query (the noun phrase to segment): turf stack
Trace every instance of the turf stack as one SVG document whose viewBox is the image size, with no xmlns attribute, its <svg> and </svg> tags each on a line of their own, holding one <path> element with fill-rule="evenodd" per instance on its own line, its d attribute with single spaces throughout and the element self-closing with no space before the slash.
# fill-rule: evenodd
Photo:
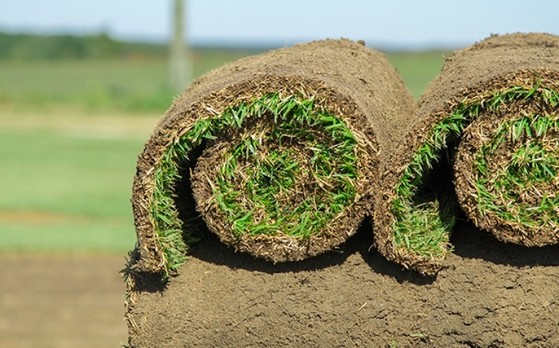
<svg viewBox="0 0 559 348">
<path fill-rule="evenodd" d="M 385 151 L 401 138 L 403 130 L 398 124 L 407 122 L 413 113 L 413 103 L 396 72 L 382 55 L 349 40 L 326 40 L 274 51 L 235 62 L 212 72 L 197 80 L 169 109 L 151 136 L 138 160 L 132 198 L 138 242 L 132 267 L 138 271 L 173 273 L 183 263 L 189 247 L 197 238 L 201 221 L 225 243 L 241 251 L 276 262 L 300 260 L 333 248 L 354 234 L 365 216 L 371 214 L 371 204 L 376 190 L 379 164 Z"/>
<path fill-rule="evenodd" d="M 491 232 L 500 240 L 530 246 L 537 246 L 558 243 L 559 236 L 559 37 L 545 34 L 513 34 L 492 37 L 452 55 L 447 59 L 440 75 L 431 85 L 422 98 L 411 130 L 392 158 L 384 164 L 384 176 L 375 209 L 375 237 L 378 248 L 388 258 L 426 274 L 434 274 L 441 266 L 441 261 L 451 248 L 449 236 L 456 219 L 459 206 L 476 225 Z"/>
</svg>

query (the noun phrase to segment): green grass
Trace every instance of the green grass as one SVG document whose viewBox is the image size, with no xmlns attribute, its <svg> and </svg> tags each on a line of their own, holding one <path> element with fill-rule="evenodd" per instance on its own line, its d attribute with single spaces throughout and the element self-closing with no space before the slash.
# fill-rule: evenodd
<svg viewBox="0 0 559 348">
<path fill-rule="evenodd" d="M 45 108 L 62 105 L 82 108 L 94 112 L 113 110 L 134 112 L 144 110 L 151 111 L 164 109 L 172 102 L 173 94 L 166 84 L 167 73 L 164 60 L 142 61 L 112 60 L 110 61 L 60 61 L 48 62 L 44 61 L 34 62 L 1 62 L 0 67 L 0 102 L 22 108 Z"/>
<path fill-rule="evenodd" d="M 132 59 L 43 61 L 1 61 L 0 66 L 0 191 L 0 250 L 75 251 L 114 251 L 122 253 L 131 249 L 135 241 L 135 236 L 130 202 L 132 179 L 135 172 L 135 161 L 155 123 L 140 131 L 137 127 L 126 134 L 114 138 L 90 130 L 90 123 L 103 123 L 107 115 L 126 123 L 148 116 L 154 119 L 165 112 L 176 94 L 167 88 L 167 61 L 163 59 L 141 58 Z M 392 53 L 388 56 L 402 74 L 405 82 L 417 97 L 439 70 L 442 63 L 442 53 Z M 198 76 L 204 72 L 251 53 L 245 50 L 205 50 L 194 53 L 194 75 Z M 54 219 L 41 217 L 34 222 L 24 214 L 59 216 Z M 80 133 L 70 134 L 68 129 L 81 129 Z"/>
<path fill-rule="evenodd" d="M 129 219 L 117 219 L 113 220 L 101 219 L 87 219 L 82 221 L 62 221 L 49 223 L 41 222 L 2 222 L 2 241 L 0 245 L 0 252 L 39 252 L 58 253 L 62 252 L 81 253 L 111 253 L 124 255 L 134 245 L 135 239 L 134 231 Z"/>
<path fill-rule="evenodd" d="M 132 113 L 141 112 L 162 112 L 170 106 L 176 94 L 169 86 L 167 60 L 152 58 L 148 59 L 131 58 L 127 59 L 42 61 L 0 61 L 0 105 L 7 104 L 22 108 L 46 108 L 63 105 L 94 112 L 116 111 Z M 194 78 L 229 61 L 248 55 L 252 51 L 234 50 L 217 51 L 206 50 L 193 53 L 192 73 Z"/>
<path fill-rule="evenodd" d="M 448 149 L 452 149 L 467 126 L 485 110 L 496 111 L 504 105 L 518 100 L 542 102 L 552 107 L 559 105 L 559 95 L 556 91 L 541 87 L 538 81 L 530 88 L 517 86 L 490 92 L 472 99 L 465 100 L 455 107 L 452 113 L 434 126 L 427 141 L 419 147 L 395 188 L 397 195 L 392 202 L 392 213 L 395 217 L 393 238 L 396 246 L 416 255 L 427 258 L 441 258 L 449 251 L 448 239 L 455 222 L 454 208 L 456 205 L 452 196 L 444 191 L 433 193 L 433 189 L 429 185 L 428 178 L 436 165 L 441 162 Z M 482 150 L 478 162 L 480 172 L 484 171 L 490 158 L 488 148 L 495 149 L 505 140 L 505 134 L 512 134 L 506 140 L 513 143 L 523 137 L 544 134 L 548 127 L 557 127 L 551 122 L 534 122 L 534 116 L 528 116 L 515 123 L 503 123 L 501 130 L 494 141 Z M 477 184 L 480 196 L 484 197 L 480 203 L 479 209 L 502 211 L 502 207 L 491 208 L 496 201 L 496 197 L 486 193 L 488 182 L 479 181 Z M 510 173 L 510 166 L 503 175 L 502 186 L 507 186 L 519 178 L 518 174 Z M 546 214 L 555 214 L 552 205 L 555 200 L 544 200 L 543 205 Z M 509 214 L 503 214 L 504 219 L 510 221 L 520 218 Z M 526 179 L 521 184 L 524 190 L 530 181 Z M 557 156 L 547 156 L 548 161 L 552 161 Z M 526 216 L 523 212 L 520 217 Z M 545 177 L 549 179 L 550 173 Z M 515 188 L 517 193 L 520 188 Z M 527 168 L 524 163 L 523 169 Z M 449 157 L 453 157 L 452 152 Z M 556 164 L 552 168 L 556 168 Z"/>
<path fill-rule="evenodd" d="M 477 204 L 479 213 L 483 216 L 490 212 L 503 219 L 530 228 L 547 228 L 551 230 L 551 226 L 559 226 L 559 217 L 555 209 L 559 204 L 559 195 L 553 191 L 552 186 L 559 173 L 559 156 L 557 143 L 553 146 L 544 140 L 549 133 L 553 133 L 552 137 L 557 137 L 559 130 L 559 115 L 544 115 L 533 114 L 521 116 L 517 119 L 502 123 L 490 142 L 482 146 L 475 159 L 477 170 L 477 179 L 476 184 L 478 200 Z M 509 162 L 502 167 L 492 168 L 489 162 L 491 158 L 505 142 L 514 146 Z M 516 204 L 506 204 L 512 201 Z M 528 201 L 523 197 L 529 197 Z"/>
<path fill-rule="evenodd" d="M 267 96 L 264 103 L 265 111 L 261 115 L 268 113 L 277 114 L 274 128 L 260 133 L 248 133 L 238 145 L 226 154 L 217 178 L 217 188 L 214 193 L 217 205 L 229 215 L 234 235 L 275 235 L 279 233 L 306 239 L 320 231 L 331 219 L 354 201 L 355 195 L 354 182 L 357 178 L 357 161 L 354 149 L 356 142 L 352 134 L 343 122 L 333 116 L 314 109 L 312 100 L 299 100 L 292 96 L 279 101 L 276 96 Z M 304 181 L 308 184 L 305 189 L 297 188 L 296 184 Z M 291 143 L 297 143 L 304 148 L 298 150 L 291 148 Z M 252 111 L 250 107 L 246 111 L 248 116 Z M 307 196 L 303 201 L 297 198 L 302 196 Z M 307 162 L 309 149 L 312 153 Z"/>
<path fill-rule="evenodd" d="M 444 51 L 428 51 L 424 52 L 397 52 L 388 53 L 387 58 L 398 71 L 401 75 L 406 86 L 413 96 L 418 99 L 424 91 L 428 84 L 439 72 L 444 62 L 444 57 L 449 53 Z"/>
<path fill-rule="evenodd" d="M 1 130 L 0 135 L 0 156 L 2 169 L 0 173 L 0 228 L 2 235 L 0 242 L 0 250 L 38 250 L 123 251 L 129 249 L 134 242 L 134 235 L 129 200 L 131 183 L 135 170 L 135 157 L 141 149 L 143 140 L 139 138 L 109 139 L 43 131 L 11 131 Z"/>
<path fill-rule="evenodd" d="M 244 133 L 242 140 L 226 153 L 216 179 L 212 202 L 224 213 L 232 227 L 232 233 L 238 238 L 242 235 L 276 235 L 280 233 L 297 238 L 308 238 L 322 230 L 329 221 L 354 202 L 356 194 L 357 160 L 355 153 L 356 140 L 351 132 L 341 120 L 315 107 L 313 100 L 303 96 L 271 94 L 252 101 L 231 106 L 215 117 L 199 120 L 178 139 L 166 149 L 161 161 L 154 173 L 155 187 L 150 207 L 151 216 L 164 258 L 166 274 L 177 270 L 183 263 L 190 243 L 195 241 L 195 228 L 181 221 L 174 200 L 176 183 L 180 180 L 182 170 L 187 167 L 192 152 L 204 142 L 219 138 L 221 133 L 240 130 L 249 119 L 264 122 L 263 126 L 270 127 L 259 132 L 257 127 L 253 131 Z M 299 143 L 303 152 L 312 151 L 309 162 L 305 164 L 306 152 L 297 157 L 291 143 Z M 305 189 L 297 190 L 293 187 L 299 180 L 306 182 Z M 293 204 L 295 196 L 307 196 L 303 200 Z M 288 198 L 281 198 L 289 191 Z"/>
</svg>

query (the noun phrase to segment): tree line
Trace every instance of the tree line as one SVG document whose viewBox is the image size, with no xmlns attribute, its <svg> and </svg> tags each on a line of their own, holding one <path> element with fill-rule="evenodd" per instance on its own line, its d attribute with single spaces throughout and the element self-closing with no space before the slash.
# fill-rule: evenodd
<svg viewBox="0 0 559 348">
<path fill-rule="evenodd" d="M 81 36 L 64 34 L 62 35 L 46 35 L 26 34 L 0 33 L 0 60 L 49 60 L 72 59 L 96 59 L 136 57 L 160 57 L 167 54 L 167 44 L 133 42 L 126 42 L 113 39 L 107 33 L 100 33 Z"/>
</svg>

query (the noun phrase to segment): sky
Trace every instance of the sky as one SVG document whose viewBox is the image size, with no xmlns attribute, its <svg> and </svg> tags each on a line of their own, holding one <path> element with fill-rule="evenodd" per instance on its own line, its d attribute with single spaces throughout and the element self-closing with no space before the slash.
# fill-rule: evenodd
<svg viewBox="0 0 559 348">
<path fill-rule="evenodd" d="M 559 1 L 553 0 L 342 0 L 186 0 L 186 39 L 197 44 L 234 45 L 238 44 L 287 46 L 295 43 L 318 39 L 343 37 L 356 40 L 363 39 L 371 46 L 401 49 L 415 49 L 457 47 L 466 46 L 495 33 L 526 32 L 544 32 L 559 34 Z M 115 38 L 138 41 L 165 41 L 170 37 L 172 0 L 0 0 L 0 30 L 14 32 L 87 34 L 92 33 L 107 32 Z"/>
</svg>

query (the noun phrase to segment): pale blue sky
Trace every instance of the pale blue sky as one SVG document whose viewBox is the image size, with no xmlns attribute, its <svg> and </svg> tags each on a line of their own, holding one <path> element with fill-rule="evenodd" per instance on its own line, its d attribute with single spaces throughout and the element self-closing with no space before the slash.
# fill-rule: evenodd
<svg viewBox="0 0 559 348">
<path fill-rule="evenodd" d="M 464 46 L 484 38 L 492 33 L 523 32 L 547 32 L 559 34 L 559 0 L 388 0 L 379 1 L 349 0 L 187 0 L 187 37 L 196 43 L 206 42 L 233 44 L 237 43 L 289 45 L 296 42 L 314 39 L 347 37 L 353 39 L 365 39 L 369 45 L 391 48 L 419 48 L 443 46 Z M 117 38 L 140 40 L 144 39 L 162 41 L 169 37 L 171 0 L 0 0 L 0 29 L 18 32 L 27 31 L 43 33 L 89 33 L 105 30 Z"/>
</svg>

